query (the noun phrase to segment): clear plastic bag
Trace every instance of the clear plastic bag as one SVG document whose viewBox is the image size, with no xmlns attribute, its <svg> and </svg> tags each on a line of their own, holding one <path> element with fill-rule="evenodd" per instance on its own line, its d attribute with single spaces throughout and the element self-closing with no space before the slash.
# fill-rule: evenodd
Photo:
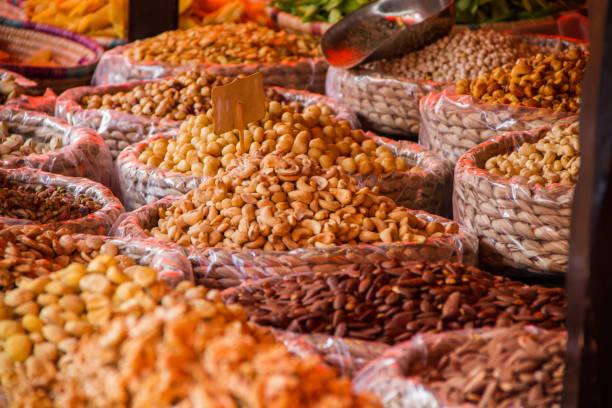
<svg viewBox="0 0 612 408">
<path fill-rule="evenodd" d="M 453 203 L 455 220 L 465 228 L 478 236 L 480 243 L 480 262 L 487 265 L 525 269 L 531 272 L 550 274 L 566 273 L 568 266 L 570 226 L 574 187 L 555 183 L 545 186 L 527 184 L 526 180 L 519 177 L 508 178 L 494 175 L 484 169 L 485 162 L 491 157 L 518 149 L 524 142 L 535 142 L 545 136 L 550 127 L 528 132 L 515 132 L 499 136 L 470 150 L 460 158 L 455 169 Z"/>
<path fill-rule="evenodd" d="M 364 262 L 373 263 L 386 261 L 439 260 L 457 261 L 469 265 L 477 265 L 477 251 L 475 237 L 460 230 L 458 234 L 436 239 L 430 239 L 424 243 L 399 243 L 351 246 L 340 246 L 329 248 L 302 248 L 291 251 L 233 250 L 221 248 L 210 248 L 182 247 L 192 264 L 195 278 L 198 283 L 215 288 L 224 288 L 236 286 L 247 280 L 283 276 L 290 273 L 307 272 L 328 272 L 336 270 L 340 267 Z M 153 239 L 164 242 L 151 237 L 147 232 L 156 226 L 159 219 L 159 210 L 170 206 L 179 197 L 168 197 L 121 216 L 113 228 L 113 235 L 128 238 Z M 415 216 L 430 221 L 437 221 L 444 225 L 450 221 L 421 211 L 414 211 Z"/>
<path fill-rule="evenodd" d="M 401 408 L 405 407 L 418 408 L 474 408 L 478 405 L 466 403 L 458 404 L 449 402 L 445 395 L 440 395 L 431 390 L 411 369 L 422 370 L 430 366 L 436 366 L 440 359 L 472 339 L 480 339 L 484 341 L 502 338 L 518 338 L 526 333 L 537 339 L 541 334 L 563 338 L 567 338 L 567 332 L 552 332 L 533 327 L 522 327 L 453 331 L 444 333 L 419 335 L 406 342 L 386 350 L 380 358 L 371 362 L 357 374 L 353 380 L 353 387 L 356 392 L 369 392 L 378 397 L 384 408 Z"/>
<path fill-rule="evenodd" d="M 558 121 L 574 114 L 562 112 L 555 112 L 549 109 L 493 104 L 484 104 L 468 95 L 458 95 L 455 91 L 455 87 L 451 86 L 439 92 L 430 93 L 420 101 L 421 126 L 419 133 L 419 143 L 441 157 L 445 158 L 455 165 L 461 156 L 470 149 L 505 132 L 531 130 L 552 125 Z"/>
<path fill-rule="evenodd" d="M 307 90 L 320 93 L 324 92 L 326 75 L 328 67 L 327 63 L 323 58 L 315 59 L 304 59 L 293 62 L 266 63 L 256 64 L 232 64 L 224 65 L 208 63 L 196 63 L 174 64 L 159 62 L 145 62 L 137 61 L 123 54 L 131 44 L 117 47 L 103 55 L 95 71 L 92 84 L 97 85 L 115 85 L 137 80 L 153 79 L 176 74 L 193 69 L 204 70 L 214 75 L 234 77 L 241 74 L 249 75 L 260 71 L 264 77 L 264 84 L 270 86 L 281 86 L 293 89 Z"/>
<path fill-rule="evenodd" d="M 39 225 L 44 228 L 56 229 L 65 228 L 75 233 L 86 233 L 98 235 L 104 235 L 109 233 L 115 221 L 124 210 L 123 206 L 107 187 L 87 179 L 63 176 L 27 168 L 0 170 L 0 178 L 9 181 L 12 185 L 28 187 L 40 185 L 48 187 L 61 187 L 75 196 L 87 196 L 102 206 L 100 209 L 83 217 L 74 219 Z M 36 225 L 37 223 L 31 220 L 0 217 L 0 222 L 9 225 Z"/>
<path fill-rule="evenodd" d="M 364 176 L 355 173 L 354 177 L 363 185 L 370 187 L 378 186 L 381 194 L 393 199 L 398 205 L 413 209 L 421 210 L 444 216 L 451 213 L 452 171 L 450 164 L 415 143 L 404 141 L 397 141 L 377 136 L 369 132 L 364 137 L 374 140 L 376 144 L 389 147 L 396 157 L 403 157 L 410 167 L 418 167 L 422 170 L 406 171 L 396 171 L 380 175 L 372 174 Z M 160 170 L 156 167 L 143 163 L 138 159 L 143 150 L 151 143 L 160 138 L 176 138 L 177 131 L 173 130 L 149 138 L 124 150 L 117 160 L 117 168 L 123 199 L 127 208 L 131 210 L 170 195 L 182 195 L 197 187 L 206 178 L 187 175 L 180 173 Z"/>
<path fill-rule="evenodd" d="M 0 169 L 27 167 L 71 177 L 84 177 L 110 187 L 116 182 L 114 168 L 109 151 L 99 135 L 88 129 L 74 127 L 59 119 L 51 117 L 41 113 L 22 110 L 4 106 L 0 111 L 0 121 L 6 124 L 10 134 L 21 134 L 25 139 L 32 138 L 38 141 L 46 141 L 53 137 L 61 138 L 63 147 L 44 154 L 33 154 L 4 160 L 0 159 Z"/>
<path fill-rule="evenodd" d="M 15 81 L 16 85 L 21 88 L 21 94 L 7 101 L 3 106 L 9 106 L 15 108 L 36 111 L 48 114 L 53 115 L 55 107 L 56 95 L 51 89 L 47 89 L 33 81 L 14 72 L 0 68 L 0 81 L 9 80 L 11 76 Z"/>
</svg>

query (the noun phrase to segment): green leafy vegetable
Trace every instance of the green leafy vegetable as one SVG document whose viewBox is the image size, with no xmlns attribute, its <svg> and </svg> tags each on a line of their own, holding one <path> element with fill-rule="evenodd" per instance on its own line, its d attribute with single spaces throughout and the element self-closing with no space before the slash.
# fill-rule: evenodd
<svg viewBox="0 0 612 408">
<path fill-rule="evenodd" d="M 305 22 L 314 21 L 327 22 L 334 23 L 338 21 L 345 15 L 366 5 L 376 0 L 272 0 L 272 6 L 280 10 L 299 17 Z"/>
<path fill-rule="evenodd" d="M 570 0 L 566 1 L 562 0 L 553 1 L 539 0 L 457 0 L 455 4 L 456 6 L 456 21 L 460 24 L 473 24 L 488 23 L 504 21 L 513 21 L 525 19 L 545 17 L 546 16 L 562 10 L 574 9 L 584 5 L 585 2 L 580 0 Z"/>
</svg>

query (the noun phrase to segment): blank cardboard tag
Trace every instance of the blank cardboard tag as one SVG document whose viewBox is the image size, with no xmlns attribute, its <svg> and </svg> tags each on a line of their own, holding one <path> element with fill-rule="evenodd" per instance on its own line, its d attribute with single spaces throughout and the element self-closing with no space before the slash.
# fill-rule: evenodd
<svg viewBox="0 0 612 408">
<path fill-rule="evenodd" d="M 230 84 L 213 88 L 212 93 L 213 120 L 215 133 L 219 134 L 236 129 L 242 131 L 246 124 L 262 119 L 265 115 L 265 96 L 263 84 L 263 75 L 259 72 L 244 78 L 237 79 Z M 242 116 L 240 119 L 239 110 L 242 109 Z"/>
</svg>

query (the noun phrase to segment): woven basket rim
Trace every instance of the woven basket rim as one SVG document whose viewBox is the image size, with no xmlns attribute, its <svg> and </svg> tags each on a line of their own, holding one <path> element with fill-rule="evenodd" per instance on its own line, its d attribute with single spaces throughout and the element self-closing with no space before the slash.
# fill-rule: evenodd
<svg viewBox="0 0 612 408">
<path fill-rule="evenodd" d="M 42 24 L 23 21 L 12 20 L 4 17 L 0 17 L 0 25 L 4 26 L 8 26 L 18 30 L 33 31 L 45 34 L 51 36 L 59 37 L 78 44 L 88 49 L 94 53 L 95 57 L 73 66 L 51 67 L 46 67 L 9 63 L 0 63 L 0 67 L 6 68 L 16 72 L 25 74 L 28 77 L 46 78 L 69 77 L 77 77 L 89 75 L 94 71 L 96 65 L 104 52 L 102 46 L 92 39 L 83 35 L 72 32 L 58 27 Z"/>
<path fill-rule="evenodd" d="M 535 195 L 546 194 L 553 194 L 558 195 L 574 193 L 576 185 L 571 186 L 559 183 L 551 183 L 544 186 L 539 184 L 527 183 L 524 178 L 518 176 L 510 177 L 494 175 L 476 164 L 481 159 L 486 160 L 493 156 L 487 154 L 487 146 L 496 145 L 500 146 L 496 154 L 513 151 L 526 142 L 526 140 L 522 140 L 519 144 L 514 144 L 502 150 L 500 144 L 507 143 L 512 140 L 517 136 L 522 137 L 526 136 L 538 140 L 545 136 L 547 132 L 551 130 L 552 126 L 545 126 L 537 129 L 526 131 L 516 131 L 505 133 L 472 148 L 462 155 L 457 162 L 455 169 L 455 174 L 466 173 L 474 177 L 481 177 L 498 186 L 505 186 L 504 189 L 511 189 L 519 186 L 530 191 Z M 567 119 L 570 120 L 579 118 L 575 116 Z M 572 122 L 563 123 L 569 126 Z"/>
</svg>

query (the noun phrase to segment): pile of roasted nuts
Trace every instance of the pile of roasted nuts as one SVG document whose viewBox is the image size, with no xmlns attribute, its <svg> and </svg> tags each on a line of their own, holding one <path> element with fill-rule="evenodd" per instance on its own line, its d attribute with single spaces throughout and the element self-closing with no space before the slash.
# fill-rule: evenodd
<svg viewBox="0 0 612 408">
<path fill-rule="evenodd" d="M 377 61 L 366 65 L 367 69 L 390 74 L 402 78 L 443 82 L 453 81 L 465 78 L 474 78 L 504 64 L 511 63 L 522 57 L 534 56 L 540 51 L 539 47 L 531 45 L 515 37 L 490 30 L 463 30 L 454 32 L 417 51 L 407 54 L 400 58 Z"/>
<path fill-rule="evenodd" d="M 338 245 L 356 245 L 360 243 L 421 242 L 458 232 L 457 224 L 450 222 L 446 225 L 417 218 L 411 211 L 396 205 L 391 199 L 377 194 L 377 188 L 360 187 L 355 179 L 337 165 L 326 170 L 304 154 L 288 157 L 276 152 L 268 155 L 246 155 L 235 161 L 225 170 L 201 184 L 199 188 L 191 191 L 167 209 L 160 208 L 158 225 L 149 232 L 157 238 L 187 246 L 261 249 L 281 251 L 313 247 L 323 248 Z"/>
<path fill-rule="evenodd" d="M 260 121 L 249 124 L 244 133 L 246 152 L 242 151 L 238 130 L 218 135 L 214 133 L 211 109 L 204 115 L 189 117 L 181 126 L 176 140 L 160 138 L 149 145 L 138 157 L 141 162 L 158 167 L 163 171 L 172 171 L 197 176 L 215 176 L 220 168 L 226 168 L 239 154 L 260 152 L 264 154 L 277 151 L 292 157 L 303 153 L 324 168 L 339 164 L 345 171 L 365 175 L 372 173 L 381 174 L 394 171 L 411 171 L 404 158 L 394 156 L 394 152 L 386 146 L 379 146 L 372 140 L 365 137 L 362 131 L 351 129 L 348 121 L 333 119 L 330 107 L 323 105 L 311 105 L 298 112 L 293 104 L 282 104 L 277 101 L 268 101 L 266 116 Z M 420 170 L 416 167 L 411 170 Z"/>
<path fill-rule="evenodd" d="M 97 236 L 89 236 L 84 239 L 75 240 L 71 232 L 65 229 L 60 229 L 56 231 L 45 229 L 38 226 L 19 226 L 7 227 L 0 223 L 0 238 L 3 243 L 0 247 L 0 288 L 12 288 L 14 284 L 22 278 L 33 278 L 47 275 L 62 268 L 74 262 L 86 264 L 99 255 L 107 255 L 114 256 L 116 260 L 124 269 L 137 264 L 133 259 L 125 255 L 119 254 L 119 250 L 116 245 L 109 243 L 104 243 L 103 239 Z"/>
<path fill-rule="evenodd" d="M 291 34 L 281 30 L 277 30 L 255 23 L 229 23 L 199 26 L 186 30 L 167 31 L 155 37 L 137 41 L 125 50 L 124 54 L 137 60 L 145 62 L 156 61 L 176 64 L 194 62 L 202 62 L 220 64 L 242 64 L 287 62 L 320 57 L 319 43 L 316 38 L 305 35 Z"/>
<path fill-rule="evenodd" d="M 468 336 L 460 345 L 445 353 L 430 353 L 434 360 L 426 364 L 422 364 L 422 360 L 415 361 L 405 367 L 406 375 L 422 383 L 437 395 L 453 404 L 476 404 L 480 407 L 561 407 L 567 334 L 563 332 L 555 331 L 528 330 L 521 328 L 513 328 L 494 336 Z"/>
<path fill-rule="evenodd" d="M 568 185 L 574 185 L 577 181 L 580 164 L 579 133 L 579 124 L 576 122 L 568 126 L 557 125 L 545 136 L 535 143 L 524 143 L 518 149 L 508 153 L 495 156 L 487 160 L 485 167 L 490 173 L 500 176 L 508 177 L 521 176 L 529 183 L 536 183 L 542 185 L 557 183 Z"/>
<path fill-rule="evenodd" d="M 54 136 L 51 137 L 47 140 L 36 140 L 36 138 L 27 138 L 20 134 L 11 134 L 6 123 L 0 122 L 0 160 L 8 160 L 19 157 L 26 156 L 33 154 L 45 154 L 49 152 L 63 147 L 63 143 L 61 138 Z"/>
<path fill-rule="evenodd" d="M 0 177 L 0 217 L 14 218 L 35 221 L 41 224 L 70 220 L 84 217 L 102 208 L 101 204 L 84 194 L 73 194 L 63 187 L 58 187 L 41 185 L 25 185 Z"/>
<path fill-rule="evenodd" d="M 211 107 L 211 92 L 213 87 L 227 84 L 234 79 L 211 75 L 204 72 L 188 71 L 174 77 L 158 81 L 146 82 L 127 90 L 104 94 L 91 94 L 81 97 L 80 104 L 87 109 L 111 109 L 126 112 L 137 115 L 151 116 L 173 120 L 183 120 L 189 115 L 196 115 L 205 114 Z"/>
<path fill-rule="evenodd" d="M 25 89 L 18 84 L 14 76 L 10 75 L 3 75 L 0 79 L 0 104 L 4 104 L 10 100 L 16 98 L 25 93 Z"/>
<path fill-rule="evenodd" d="M 541 54 L 527 59 L 519 59 L 516 63 L 497 68 L 472 80 L 465 79 L 457 81 L 456 88 L 458 94 L 468 94 L 485 103 L 497 103 L 551 109 L 555 111 L 570 112 L 577 112 L 579 108 L 581 91 L 581 81 L 586 69 L 588 53 L 576 47 L 564 53 L 545 56 Z"/>
<path fill-rule="evenodd" d="M 25 406 L 68 406 L 91 404 L 149 406 L 157 404 L 168 405 L 196 400 L 223 407 L 236 396 L 250 408 L 274 402 L 279 407 L 308 407 L 327 402 L 339 407 L 379 407 L 370 397 L 352 394 L 348 379 L 339 379 L 332 369 L 323 366 L 320 359 L 313 357 L 303 359 L 293 356 L 264 329 L 249 325 L 241 308 L 223 305 L 216 292 L 183 281 L 174 289 L 164 282 L 156 280 L 156 270 L 135 265 L 124 269 L 113 256 L 100 255 L 87 265 L 74 264 L 49 275 L 21 281 L 16 289 L 3 293 L 0 303 L 0 378 L 10 404 Z M 156 380 L 161 375 L 169 380 L 162 383 Z M 114 381 L 114 387 L 106 387 L 109 381 Z"/>
<path fill-rule="evenodd" d="M 485 327 L 505 327 L 515 324 L 536 324 L 540 327 L 558 329 L 565 326 L 567 300 L 563 290 L 526 285 L 457 263 L 432 262 L 416 263 L 410 266 L 400 266 L 390 260 L 379 265 L 362 264 L 338 272 L 309 274 L 296 274 L 273 280 L 266 280 L 238 287 L 226 296 L 226 302 L 244 306 L 251 320 L 256 323 L 302 333 L 320 333 L 363 340 L 379 341 L 393 344 L 410 339 L 414 334 Z"/>
</svg>

